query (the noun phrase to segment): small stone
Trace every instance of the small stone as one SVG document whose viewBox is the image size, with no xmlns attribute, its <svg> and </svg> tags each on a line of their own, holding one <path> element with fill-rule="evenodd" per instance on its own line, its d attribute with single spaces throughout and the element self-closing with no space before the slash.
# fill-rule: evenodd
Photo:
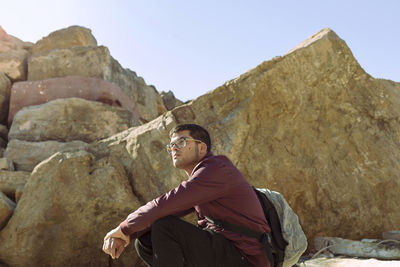
<svg viewBox="0 0 400 267">
<path fill-rule="evenodd" d="M 21 198 L 24 191 L 25 185 L 21 185 L 17 186 L 15 193 L 15 199 L 17 203 L 19 202 L 20 198 Z"/>
<path fill-rule="evenodd" d="M 3 170 L 14 171 L 14 166 L 13 162 L 9 158 L 3 157 L 4 158 L 0 158 L 0 170 Z"/>
</svg>

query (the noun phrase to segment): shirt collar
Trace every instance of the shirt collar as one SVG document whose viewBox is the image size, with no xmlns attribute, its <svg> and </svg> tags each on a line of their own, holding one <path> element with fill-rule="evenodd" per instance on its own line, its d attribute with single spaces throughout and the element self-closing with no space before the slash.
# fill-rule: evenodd
<svg viewBox="0 0 400 267">
<path fill-rule="evenodd" d="M 189 177 L 192 177 L 193 174 L 202 163 L 207 159 L 213 156 L 213 154 L 210 150 L 210 152 L 207 152 L 207 153 L 196 165 L 193 169 L 192 172 Z"/>
</svg>

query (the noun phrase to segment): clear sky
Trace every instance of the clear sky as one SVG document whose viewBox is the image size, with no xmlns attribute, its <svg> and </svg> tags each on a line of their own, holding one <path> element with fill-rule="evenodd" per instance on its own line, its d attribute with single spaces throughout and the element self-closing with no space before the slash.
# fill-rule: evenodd
<svg viewBox="0 0 400 267">
<path fill-rule="evenodd" d="M 202 1 L 166 0 L 153 1 L 149 0 L 65 0 L 37 1 L 27 0 L 0 0 L 0 24 L 6 32 L 25 41 L 35 42 L 54 31 L 73 25 L 80 25 L 91 29 L 99 45 L 107 46 L 115 59 L 125 68 L 129 68 L 145 79 L 146 83 L 154 85 L 160 91 L 173 91 L 176 97 L 184 101 L 195 98 L 217 87 L 265 61 L 284 54 L 299 43 L 326 27 L 331 28 L 345 41 L 364 70 L 374 77 L 400 81 L 400 1 L 396 0 L 302 0 L 283 1 L 227 0 Z"/>
</svg>

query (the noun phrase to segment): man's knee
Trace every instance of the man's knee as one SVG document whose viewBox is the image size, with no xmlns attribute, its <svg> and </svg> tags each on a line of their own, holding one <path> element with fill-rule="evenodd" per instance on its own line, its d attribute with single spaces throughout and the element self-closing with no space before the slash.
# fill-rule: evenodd
<svg viewBox="0 0 400 267">
<path fill-rule="evenodd" d="M 151 242 L 150 237 L 151 239 L 151 234 L 152 233 L 148 232 L 143 235 L 135 240 L 134 245 L 135 248 L 139 256 L 148 266 L 152 266 L 153 251 Z"/>
</svg>

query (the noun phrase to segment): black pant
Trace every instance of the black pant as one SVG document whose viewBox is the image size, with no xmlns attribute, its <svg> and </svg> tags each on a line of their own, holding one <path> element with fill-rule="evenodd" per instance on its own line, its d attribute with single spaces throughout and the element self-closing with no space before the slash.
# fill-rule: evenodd
<svg viewBox="0 0 400 267">
<path fill-rule="evenodd" d="M 174 216 L 167 216 L 156 221 L 152 226 L 151 230 L 139 238 L 135 240 L 135 247 L 138 254 L 150 267 L 169 267 L 188 266 L 193 267 L 197 266 L 202 267 L 224 267 L 222 266 L 236 267 L 253 266 L 240 253 L 238 249 L 227 239 L 220 235 L 207 230 L 203 230 L 193 225 Z"/>
</svg>

